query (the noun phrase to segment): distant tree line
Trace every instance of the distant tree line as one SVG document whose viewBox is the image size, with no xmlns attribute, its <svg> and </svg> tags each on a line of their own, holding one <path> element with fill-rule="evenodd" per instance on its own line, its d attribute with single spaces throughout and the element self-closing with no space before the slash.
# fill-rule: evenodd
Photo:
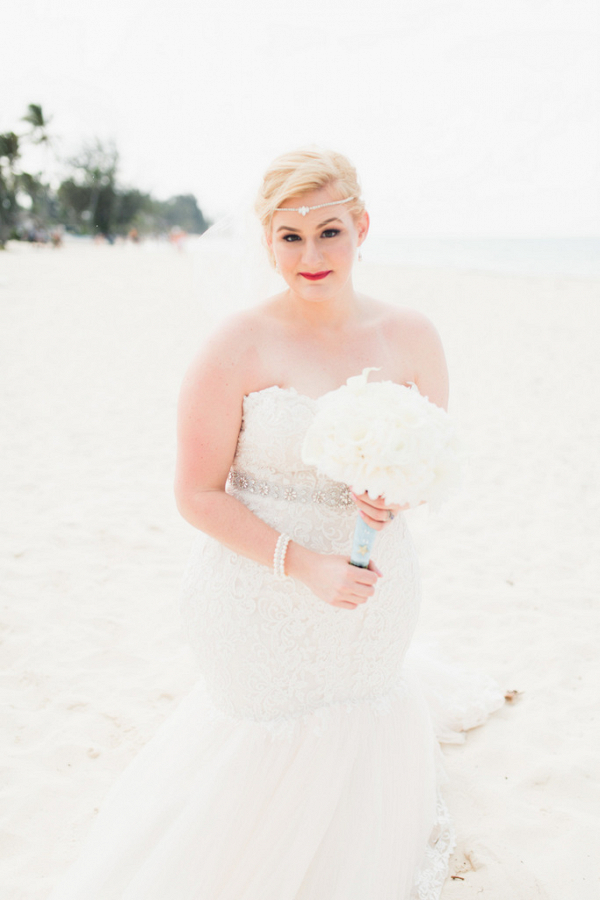
<svg viewBox="0 0 600 900">
<path fill-rule="evenodd" d="M 26 239 L 34 232 L 44 231 L 49 233 L 62 226 L 74 234 L 103 235 L 109 238 L 135 231 L 140 235 L 167 232 L 176 227 L 190 233 L 203 233 L 209 226 L 193 194 L 179 195 L 164 201 L 157 200 L 148 193 L 122 186 L 118 180 L 118 153 L 115 146 L 98 140 L 85 144 L 79 154 L 63 163 L 66 175 L 57 187 L 51 185 L 43 172 L 31 173 L 23 171 L 19 163 L 22 150 L 27 143 L 45 146 L 47 153 L 53 148 L 47 120 L 40 105 L 30 104 L 22 121 L 30 127 L 23 135 L 12 131 L 0 135 L 0 248 L 10 239 Z"/>
</svg>

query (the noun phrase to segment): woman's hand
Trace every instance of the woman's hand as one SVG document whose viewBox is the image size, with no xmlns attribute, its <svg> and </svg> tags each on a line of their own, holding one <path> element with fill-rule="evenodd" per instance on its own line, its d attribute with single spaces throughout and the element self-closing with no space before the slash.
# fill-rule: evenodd
<svg viewBox="0 0 600 900">
<path fill-rule="evenodd" d="M 318 554 L 292 542 L 288 546 L 285 569 L 287 573 L 301 580 L 317 597 L 333 606 L 348 609 L 354 609 L 368 600 L 374 594 L 377 581 L 383 575 L 371 559 L 368 568 L 354 567 L 346 556 Z"/>
<path fill-rule="evenodd" d="M 356 505 L 363 520 L 373 529 L 379 531 L 391 522 L 398 512 L 403 511 L 409 508 L 408 504 L 401 506 L 397 504 L 388 504 L 382 496 L 374 500 L 370 498 L 367 492 L 360 495 L 351 492 L 351 495 Z"/>
</svg>

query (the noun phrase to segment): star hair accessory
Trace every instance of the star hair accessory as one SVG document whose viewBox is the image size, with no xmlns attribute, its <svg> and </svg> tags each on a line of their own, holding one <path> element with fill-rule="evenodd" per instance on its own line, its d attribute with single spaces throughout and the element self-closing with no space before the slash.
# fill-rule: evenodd
<svg viewBox="0 0 600 900">
<path fill-rule="evenodd" d="M 276 208 L 276 211 L 298 212 L 301 216 L 306 216 L 310 211 L 336 205 L 347 203 L 355 199 L 353 196 L 342 200 L 334 201 L 321 204 L 309 207 L 307 206 L 302 206 L 298 208 Z"/>
</svg>

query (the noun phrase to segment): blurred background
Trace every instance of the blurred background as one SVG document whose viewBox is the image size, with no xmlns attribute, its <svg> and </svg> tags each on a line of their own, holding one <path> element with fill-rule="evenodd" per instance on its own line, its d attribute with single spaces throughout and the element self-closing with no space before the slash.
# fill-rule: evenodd
<svg viewBox="0 0 600 900">
<path fill-rule="evenodd" d="M 600 229 L 600 71 L 599 64 L 600 8 L 594 0 L 422 0 L 325 3 L 315 0 L 289 5 L 276 0 L 190 2 L 186 0 L 106 0 L 100 5 L 70 0 L 35 0 L 5 8 L 0 74 L 5 89 L 0 110 L 0 180 L 3 240 L 64 226 L 73 234 L 140 235 L 173 231 L 202 232 L 208 223 L 251 202 L 263 170 L 276 153 L 311 142 L 345 151 L 358 167 L 372 219 L 372 234 L 366 250 L 371 259 L 427 265 L 471 265 L 515 271 L 597 273 Z"/>
</svg>

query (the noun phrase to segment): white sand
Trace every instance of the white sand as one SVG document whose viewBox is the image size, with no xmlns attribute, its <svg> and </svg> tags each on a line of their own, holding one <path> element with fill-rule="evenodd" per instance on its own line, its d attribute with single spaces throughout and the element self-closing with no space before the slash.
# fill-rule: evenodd
<svg viewBox="0 0 600 900">
<path fill-rule="evenodd" d="M 211 297 L 198 296 L 191 257 L 168 248 L 74 246 L 56 252 L 12 245 L 0 258 L 0 328 L 2 485 L 2 730 L 0 741 L 4 790 L 0 807 L 1 900 L 42 900 L 75 854 L 106 789 L 194 681 L 194 664 L 178 623 L 178 586 L 192 535 L 172 502 L 175 402 L 183 370 L 205 333 Z M 451 404 L 471 459 L 463 492 L 435 518 L 413 513 L 426 584 L 421 635 L 434 635 L 446 655 L 491 673 L 520 696 L 469 737 L 466 745 L 445 750 L 449 779 L 447 795 L 460 834 L 444 899 L 595 900 L 599 896 L 597 819 L 599 810 L 598 633 L 598 418 L 600 282 L 588 279 L 504 277 L 362 266 L 359 284 L 381 298 L 421 308 L 435 320 L 446 345 L 452 377 Z"/>
</svg>

